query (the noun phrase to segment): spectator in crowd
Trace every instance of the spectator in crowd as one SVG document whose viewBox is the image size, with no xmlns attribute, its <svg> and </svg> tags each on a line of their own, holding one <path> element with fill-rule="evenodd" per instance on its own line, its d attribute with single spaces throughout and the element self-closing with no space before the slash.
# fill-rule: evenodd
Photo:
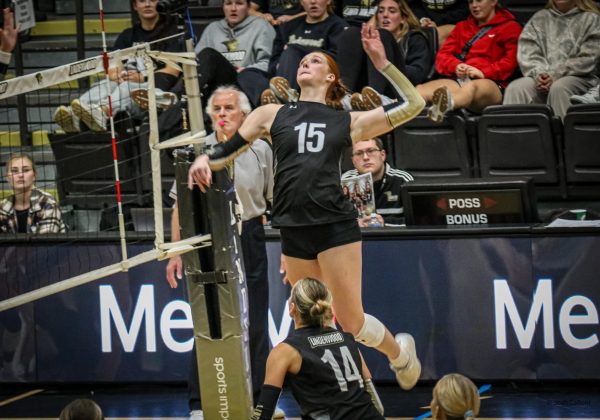
<svg viewBox="0 0 600 420">
<path fill-rule="evenodd" d="M 276 77 L 272 78 L 270 83 L 266 80 L 262 80 L 263 94 L 262 103 L 279 102 L 285 103 L 297 100 L 298 96 L 297 90 L 296 73 L 301 59 L 310 52 L 320 50 L 335 56 L 338 50 L 338 38 L 347 26 L 346 22 L 341 18 L 333 13 L 333 9 L 331 5 L 331 0 L 300 0 L 303 8 L 306 12 L 305 16 L 298 17 L 278 26 L 269 67 L 269 74 Z M 269 93 L 270 91 L 275 95 L 276 99 Z"/>
<path fill-rule="evenodd" d="M 434 57 L 429 48 L 427 37 L 420 29 L 418 21 L 404 0 L 381 0 L 375 8 L 376 12 L 371 18 L 371 23 L 377 26 L 389 60 L 402 70 L 409 80 L 414 84 L 425 82 L 433 64 Z M 371 109 L 381 104 L 382 98 L 373 93 L 381 93 L 389 97 L 394 97 L 394 91 L 387 81 L 373 66 L 362 49 L 356 48 L 360 43 L 360 28 L 351 25 L 340 37 L 338 61 L 343 81 L 350 91 L 356 92 L 351 97 L 351 107 L 360 110 Z"/>
<path fill-rule="evenodd" d="M 293 395 L 300 407 L 302 419 L 383 420 L 383 409 L 372 383 L 365 370 L 363 360 L 356 342 L 351 334 L 337 330 L 333 323 L 332 295 L 323 283 L 313 278 L 303 278 L 298 281 L 292 289 L 288 307 L 290 316 L 294 321 L 294 329 L 285 340 L 274 348 L 268 357 L 266 378 L 252 420 L 270 420 L 285 380 L 291 388 Z"/>
<path fill-rule="evenodd" d="M 480 396 L 476 387 L 470 379 L 460 374 L 452 373 L 454 374 L 448 374 L 438 380 L 433 391 L 433 397 L 431 404 L 432 419 L 437 420 L 459 419 L 464 420 L 474 420 L 479 413 L 480 405 Z"/>
<path fill-rule="evenodd" d="M 13 49 L 15 48 L 18 36 L 18 28 L 14 28 L 14 15 L 10 8 L 5 8 L 3 11 L 3 27 L 0 31 L 0 81 L 4 79 L 10 63 Z"/>
<path fill-rule="evenodd" d="M 275 29 L 263 19 L 249 15 L 250 5 L 249 0 L 225 0 L 223 4 L 224 18 L 208 25 L 195 48 L 198 59 L 199 66 L 198 70 L 200 87 L 204 98 L 209 98 L 214 90 L 219 86 L 229 84 L 236 84 L 247 94 L 253 107 L 260 105 L 260 96 L 265 87 L 256 88 L 256 80 L 268 79 L 267 72 L 275 35 Z"/>
<path fill-rule="evenodd" d="M 90 399 L 76 399 L 67 405 L 60 413 L 59 420 L 103 420 L 104 418 L 101 408 L 96 403 Z"/>
<path fill-rule="evenodd" d="M 587 104 L 600 103 L 600 85 L 595 85 L 597 86 L 592 87 L 589 91 L 581 95 L 572 95 L 569 101 L 573 104 Z"/>
<path fill-rule="evenodd" d="M 306 14 L 299 0 L 287 0 L 283 1 L 279 0 L 258 0 L 250 2 L 250 14 L 264 19 L 272 25 L 277 26 L 296 18 Z"/>
<path fill-rule="evenodd" d="M 571 96 L 584 93 L 598 82 L 600 55 L 600 11 L 593 0 L 548 0 L 545 8 L 535 13 L 525 26 L 518 43 L 518 62 L 524 77 L 514 80 L 507 88 L 504 104 L 546 103 L 551 106 L 557 116 L 564 117 L 569 106 Z"/>
<path fill-rule="evenodd" d="M 70 106 L 59 106 L 55 112 L 54 121 L 67 133 L 80 132 L 79 120 L 93 131 L 102 132 L 106 130 L 106 120 L 108 116 L 108 98 L 109 92 L 112 99 L 113 115 L 122 110 L 141 117 L 142 111 L 133 101 L 130 93 L 134 90 L 147 88 L 146 76 L 148 72 L 142 58 L 129 60 L 125 63 L 109 68 L 109 81 L 103 80 L 98 82 L 88 91 L 83 95 L 72 101 Z M 131 0 L 133 9 L 135 10 L 139 20 L 134 26 L 123 31 L 117 38 L 114 45 L 115 50 L 128 48 L 140 43 L 155 41 L 178 33 L 175 19 L 168 14 L 160 15 L 157 10 L 158 0 Z M 179 70 L 159 62 L 154 74 L 156 88 L 163 92 L 167 92 L 164 99 L 171 103 L 176 97 L 168 91 L 175 83 L 179 75 Z M 172 38 L 153 45 L 153 49 L 172 52 L 181 50 L 182 46 L 178 38 Z"/>
<path fill-rule="evenodd" d="M 13 194 L 9 196 L 0 202 L 0 233 L 26 233 L 35 234 L 62 233 L 66 232 L 66 226 L 62 220 L 60 207 L 54 198 L 48 193 L 35 187 L 36 174 L 36 168 L 32 158 L 23 152 L 12 155 L 6 164 L 6 174 L 8 182 L 13 190 Z"/>
<path fill-rule="evenodd" d="M 502 103 L 503 90 L 517 66 L 517 43 L 521 28 L 511 13 L 500 6 L 498 0 L 471 0 L 469 4 L 471 15 L 465 20 L 458 23 L 438 52 L 436 60 L 437 72 L 445 78 L 428 82 L 416 87 L 426 101 L 432 103 L 427 115 L 434 121 L 441 122 L 447 111 L 460 108 L 467 108 L 474 111 L 480 111 L 487 106 Z"/>
<path fill-rule="evenodd" d="M 408 172 L 392 168 L 386 161 L 386 152 L 380 138 L 374 138 L 354 143 L 352 147 L 352 161 L 355 169 L 345 172 L 342 176 L 342 180 L 370 172 L 373 178 L 375 198 L 375 206 L 379 223 L 384 224 L 404 224 L 403 210 L 401 198 L 401 186 L 406 182 L 415 180 Z M 370 215 L 366 215 L 359 219 L 360 227 L 367 227 L 370 220 Z"/>
<path fill-rule="evenodd" d="M 447 37 L 457 23 L 468 18 L 469 14 L 468 0 L 408 0 L 408 5 L 417 17 L 422 27 L 427 28 L 435 28 L 437 32 L 440 45 L 444 43 Z"/>
<path fill-rule="evenodd" d="M 268 318 L 268 280 L 266 248 L 262 217 L 272 199 L 273 189 L 273 159 L 270 145 L 265 141 L 259 140 L 235 159 L 235 187 L 243 208 L 241 237 L 249 304 L 249 330 L 251 370 L 255 401 L 257 401 L 264 378 L 266 361 L 269 349 Z M 211 118 L 216 131 L 207 138 L 207 144 L 213 145 L 231 138 L 252 109 L 245 94 L 233 86 L 223 86 L 216 89 L 208 101 L 206 112 Z M 196 360 L 192 356 L 193 367 L 190 372 L 190 407 L 193 419 L 200 419 L 201 407 Z M 177 256 L 170 259 L 166 269 L 167 281 L 172 288 L 177 287 L 177 280 L 182 278 L 182 258 Z M 178 210 L 176 205 L 172 215 L 172 241 L 180 240 L 180 227 Z M 171 197 L 176 198 L 176 190 L 172 188 Z M 279 410 L 278 417 L 284 413 Z"/>
</svg>

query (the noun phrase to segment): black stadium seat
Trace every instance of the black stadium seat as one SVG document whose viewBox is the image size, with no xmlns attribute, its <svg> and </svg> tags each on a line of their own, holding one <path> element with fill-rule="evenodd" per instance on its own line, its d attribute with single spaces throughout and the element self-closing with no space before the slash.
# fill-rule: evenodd
<svg viewBox="0 0 600 420">
<path fill-rule="evenodd" d="M 467 137 L 466 121 L 461 115 L 450 113 L 442 123 L 435 123 L 429 120 L 425 115 L 421 115 L 394 130 L 392 143 L 393 165 L 398 168 L 408 171 L 416 178 L 444 177 L 449 178 L 470 178 L 474 176 L 473 171 L 472 156 Z"/>
<path fill-rule="evenodd" d="M 546 105 L 500 105 L 487 107 L 479 119 L 477 140 L 480 171 L 482 177 L 515 176 L 530 176 L 535 184 L 538 197 L 545 198 L 566 198 L 566 191 L 563 170 L 562 152 L 560 132 L 560 120 L 554 116 L 551 108 Z"/>
<path fill-rule="evenodd" d="M 567 189 L 569 197 L 578 198 L 589 198 L 596 199 L 600 198 L 600 104 L 584 104 L 571 106 L 566 114 L 564 122 L 565 162 Z"/>
</svg>

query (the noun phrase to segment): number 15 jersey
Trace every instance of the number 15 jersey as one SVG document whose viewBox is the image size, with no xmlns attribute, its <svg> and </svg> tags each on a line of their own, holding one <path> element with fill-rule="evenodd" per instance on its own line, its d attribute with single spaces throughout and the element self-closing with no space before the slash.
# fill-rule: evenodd
<svg viewBox="0 0 600 420">
<path fill-rule="evenodd" d="M 343 152 L 353 144 L 350 135 L 350 116 L 348 112 L 337 111 L 321 103 L 300 101 L 282 106 L 278 111 L 272 124 L 270 132 L 274 150 L 274 191 L 272 223 L 274 227 L 312 226 L 356 219 L 357 215 L 355 208 L 342 193 L 340 181 L 341 175 L 341 160 Z"/>
<path fill-rule="evenodd" d="M 345 333 L 332 328 L 305 327 L 293 331 L 284 341 L 298 351 L 303 359 L 299 372 L 295 375 L 288 373 L 286 379 L 292 390 L 294 397 L 300 406 L 303 420 L 384 420 L 373 404 L 369 395 L 366 390 L 362 376 L 362 364 L 357 344 L 351 334 Z"/>
</svg>

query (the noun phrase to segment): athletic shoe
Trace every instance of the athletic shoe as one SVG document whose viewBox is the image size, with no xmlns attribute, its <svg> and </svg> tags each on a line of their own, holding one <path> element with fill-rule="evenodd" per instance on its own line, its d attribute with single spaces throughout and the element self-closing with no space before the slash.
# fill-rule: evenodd
<svg viewBox="0 0 600 420">
<path fill-rule="evenodd" d="M 155 101 L 157 108 L 162 109 L 167 109 L 174 105 L 178 102 L 178 98 L 174 93 L 170 92 L 165 92 L 159 89 L 155 89 Z M 130 92 L 130 95 L 134 103 L 143 110 L 148 110 L 149 105 L 148 96 L 148 89 L 135 89 Z"/>
<path fill-rule="evenodd" d="M 194 410 L 190 412 L 190 415 L 189 420 L 204 420 L 203 411 L 201 410 Z"/>
<path fill-rule="evenodd" d="M 286 418 L 285 413 L 282 409 L 277 406 L 276 405 L 272 419 L 278 419 L 276 420 L 284 419 Z"/>
<path fill-rule="evenodd" d="M 400 352 L 405 352 L 408 356 L 408 361 L 405 366 L 400 368 L 390 365 L 391 369 L 395 372 L 396 379 L 402 389 L 409 390 L 415 386 L 421 374 L 421 364 L 417 356 L 414 338 L 410 334 L 404 333 L 400 333 L 395 336 L 395 340 L 400 347 Z"/>
<path fill-rule="evenodd" d="M 266 89 L 262 92 L 261 97 L 261 105 L 272 104 L 280 104 L 280 103 L 274 93 L 270 89 Z"/>
<path fill-rule="evenodd" d="M 364 101 L 362 96 L 361 93 L 355 92 L 351 95 L 351 96 L 350 100 L 352 109 L 356 111 L 366 111 L 370 109 Z"/>
<path fill-rule="evenodd" d="M 433 94 L 432 100 L 432 104 L 428 111 L 427 116 L 429 119 L 435 122 L 442 122 L 447 112 L 453 109 L 454 105 L 449 89 L 444 86 L 435 90 Z"/>
<path fill-rule="evenodd" d="M 89 104 L 81 103 L 77 98 L 71 102 L 71 107 L 75 115 L 76 115 L 93 131 L 98 132 L 102 132 L 106 131 L 106 116 L 100 106 L 90 106 Z"/>
<path fill-rule="evenodd" d="M 581 104 L 600 103 L 600 85 L 596 85 L 596 86 L 592 88 L 584 94 L 580 95 L 571 95 L 570 100 L 571 104 Z"/>
<path fill-rule="evenodd" d="M 290 86 L 288 80 L 283 77 L 277 76 L 270 79 L 270 88 L 280 102 L 283 103 L 297 102 L 299 97 L 298 92 Z"/>
<path fill-rule="evenodd" d="M 60 127 L 65 133 L 76 133 L 80 131 L 78 125 L 78 121 L 76 117 L 73 113 L 71 108 L 63 105 L 60 105 L 56 110 L 53 116 L 53 119 Z"/>
<path fill-rule="evenodd" d="M 361 91 L 363 101 L 369 109 L 374 109 L 383 105 L 381 98 L 379 94 L 376 90 L 369 86 L 365 86 Z"/>
</svg>

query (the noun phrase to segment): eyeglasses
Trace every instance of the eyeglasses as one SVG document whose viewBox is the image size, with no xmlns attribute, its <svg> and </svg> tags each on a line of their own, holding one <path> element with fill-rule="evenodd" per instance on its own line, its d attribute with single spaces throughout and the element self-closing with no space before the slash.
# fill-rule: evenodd
<svg viewBox="0 0 600 420">
<path fill-rule="evenodd" d="M 352 157 L 357 157 L 357 158 L 361 157 L 365 154 L 370 157 L 373 157 L 376 153 L 381 151 L 381 149 L 375 148 L 369 148 L 367 149 L 366 149 L 358 151 L 352 153 Z"/>
</svg>

